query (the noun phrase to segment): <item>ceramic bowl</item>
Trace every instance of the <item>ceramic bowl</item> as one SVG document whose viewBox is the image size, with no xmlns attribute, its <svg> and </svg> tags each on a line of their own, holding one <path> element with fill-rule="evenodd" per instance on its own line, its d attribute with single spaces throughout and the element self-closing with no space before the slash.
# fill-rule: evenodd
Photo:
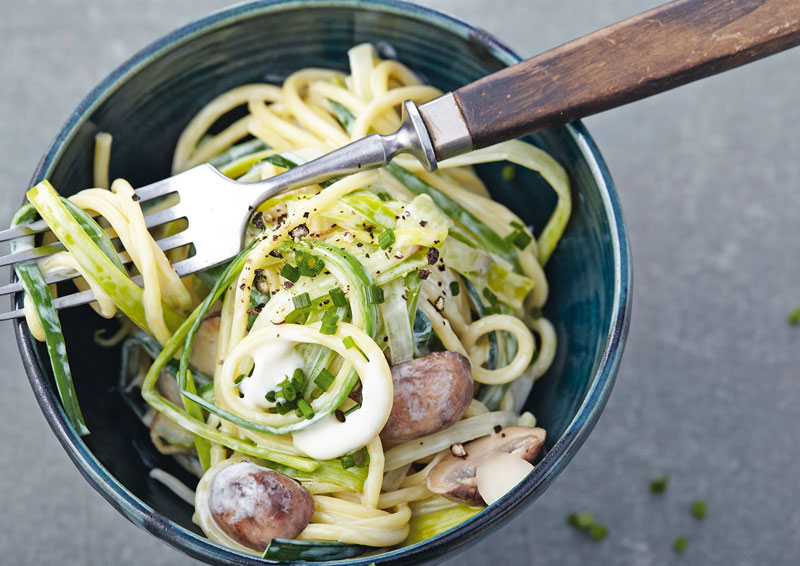
<svg viewBox="0 0 800 566">
<path fill-rule="evenodd" d="M 434 11 L 404 3 L 367 1 L 257 2 L 223 10 L 171 33 L 135 55 L 96 87 L 70 116 L 33 175 L 32 184 L 47 177 L 64 195 L 91 186 L 94 133 L 105 130 L 115 136 L 110 167 L 113 177 L 125 177 L 136 187 L 168 176 L 172 152 L 181 129 L 204 104 L 219 93 L 246 82 L 279 82 L 291 72 L 306 67 L 346 68 L 346 50 L 357 43 L 373 42 L 383 57 L 398 58 L 425 80 L 446 92 L 517 61 L 519 57 L 483 30 Z M 629 318 L 631 283 L 629 250 L 619 203 L 607 168 L 590 136 L 580 122 L 536 134 L 529 139 L 555 157 L 568 171 L 573 187 L 573 217 L 546 270 L 552 292 L 544 312 L 558 329 L 559 346 L 554 365 L 535 387 L 526 406 L 548 431 L 547 454 L 525 481 L 505 497 L 460 526 L 417 545 L 342 563 L 415 564 L 440 560 L 491 531 L 535 500 L 564 468 L 593 427 L 608 398 L 620 360 Z M 189 480 L 170 460 L 157 454 L 146 431 L 122 399 L 117 388 L 121 350 L 99 348 L 92 340 L 94 330 L 111 325 L 85 307 L 64 312 L 62 318 L 78 396 L 91 434 L 81 439 L 67 422 L 58 401 L 43 346 L 33 342 L 23 321 L 16 324 L 16 336 L 33 391 L 49 424 L 87 481 L 130 521 L 191 556 L 219 565 L 260 564 L 264 561 L 223 548 L 205 538 L 191 520 L 192 509 L 147 475 L 150 467 L 159 466 Z M 513 183 L 501 180 L 499 164 L 479 167 L 495 197 L 540 230 L 555 199 L 538 174 L 521 173 Z"/>
</svg>

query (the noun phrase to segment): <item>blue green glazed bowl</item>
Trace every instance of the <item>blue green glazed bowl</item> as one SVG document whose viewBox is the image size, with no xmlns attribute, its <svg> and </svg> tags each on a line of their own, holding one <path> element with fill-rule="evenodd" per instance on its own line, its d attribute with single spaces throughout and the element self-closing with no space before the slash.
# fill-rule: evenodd
<svg viewBox="0 0 800 566">
<path fill-rule="evenodd" d="M 48 177 L 62 193 L 70 194 L 92 185 L 93 134 L 106 130 L 115 136 L 110 168 L 113 176 L 128 178 L 135 187 L 167 176 L 173 148 L 184 125 L 206 102 L 226 89 L 248 82 L 278 82 L 295 70 L 306 67 L 346 68 L 346 50 L 357 43 L 373 42 L 384 57 L 395 57 L 412 68 L 425 81 L 447 92 L 519 60 L 515 54 L 484 31 L 440 13 L 401 2 L 323 1 L 257 2 L 230 8 L 184 27 L 155 42 L 117 69 L 86 97 L 52 143 L 33 176 L 32 184 Z M 505 497 L 464 524 L 422 543 L 378 555 L 342 562 L 349 565 L 430 563 L 464 548 L 533 502 L 564 468 L 591 431 L 608 398 L 618 368 L 629 319 L 631 281 L 629 249 L 618 200 L 604 161 L 583 125 L 576 123 L 536 134 L 529 139 L 555 157 L 567 169 L 573 186 L 573 215 L 561 243 L 546 268 L 552 292 L 544 313 L 556 324 L 560 345 L 552 369 L 536 384 L 526 406 L 548 432 L 547 454 L 525 481 Z M 68 423 L 58 401 L 44 348 L 33 342 L 24 322 L 17 322 L 16 337 L 34 393 L 53 431 L 89 483 L 132 522 L 189 555 L 213 564 L 264 564 L 259 560 L 221 547 L 206 539 L 191 520 L 192 509 L 147 475 L 152 466 L 161 467 L 191 482 L 173 462 L 154 451 L 147 431 L 126 406 L 116 387 L 120 366 L 120 349 L 102 349 L 93 343 L 92 332 L 109 324 L 84 307 L 62 313 L 78 396 L 91 434 L 81 439 Z M 487 165 L 478 169 L 498 199 L 540 230 L 554 203 L 554 195 L 538 175 L 526 171 L 511 182 L 501 180 L 500 165 Z"/>
</svg>

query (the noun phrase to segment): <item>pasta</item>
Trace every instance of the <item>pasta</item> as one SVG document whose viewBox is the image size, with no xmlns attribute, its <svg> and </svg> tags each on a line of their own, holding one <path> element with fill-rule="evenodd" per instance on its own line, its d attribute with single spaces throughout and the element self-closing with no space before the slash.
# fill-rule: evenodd
<svg viewBox="0 0 800 566">
<path fill-rule="evenodd" d="M 104 341 L 110 345 L 122 342 L 137 362 L 127 368 L 125 389 L 139 389 L 146 403 L 141 415 L 159 452 L 170 455 L 200 476 L 194 495 L 195 521 L 210 539 L 234 550 L 259 555 L 274 552 L 279 540 L 293 537 L 319 552 L 357 552 L 406 544 L 434 535 L 480 511 L 483 504 L 477 492 L 438 491 L 433 481 L 451 466 L 481 466 L 474 445 L 520 434 L 525 443 L 498 449 L 533 461 L 545 437 L 531 413 L 519 414 L 535 380 L 546 372 L 556 354 L 556 332 L 541 312 L 549 290 L 543 267 L 555 248 L 569 218 L 571 204 L 568 179 L 563 169 L 544 151 L 521 141 L 508 142 L 444 161 L 436 173 L 425 172 L 412 158 L 397 157 L 391 165 L 278 195 L 260 204 L 249 224 L 242 253 L 229 264 L 180 280 L 170 266 L 192 252 L 189 247 L 162 253 L 155 240 L 183 229 L 179 221 L 148 231 L 144 216 L 173 204 L 168 198 L 143 210 L 126 180 L 109 181 L 110 134 L 96 138 L 94 187 L 78 193 L 67 202 L 102 219 L 100 231 L 87 235 L 98 250 L 62 252 L 39 262 L 40 273 L 72 272 L 79 287 L 93 289 L 98 301 L 91 306 L 104 318 L 127 315 L 120 333 Z M 397 107 L 406 99 L 421 103 L 441 95 L 399 62 L 378 59 L 371 45 L 358 45 L 349 51 L 350 75 L 324 69 L 304 69 L 289 76 L 283 85 L 243 84 L 213 99 L 186 126 L 174 151 L 173 174 L 209 161 L 228 176 L 246 183 L 268 178 L 373 132 L 390 133 L 401 123 Z M 500 160 L 538 172 L 556 192 L 558 203 L 538 239 L 514 212 L 494 201 L 471 165 Z M 248 529 L 269 513 L 265 503 L 250 496 L 268 482 L 310 506 L 307 520 L 297 532 L 268 535 Z M 45 218 L 63 204 L 47 187 L 37 187 L 30 196 L 33 206 Z M 47 339 L 38 306 L 29 294 L 25 302 L 26 319 L 36 340 Z M 142 288 L 118 291 L 97 273 L 107 264 L 115 269 L 113 283 L 141 274 Z M 187 499 L 187 489 L 168 473 L 156 469 L 151 475 Z M 117 238 L 124 252 L 99 254 L 106 239 Z M 219 123 L 237 107 L 247 112 L 231 123 Z M 239 487 L 219 486 L 219 478 L 234 474 Z M 283 524 L 272 516 L 270 529 Z"/>
</svg>

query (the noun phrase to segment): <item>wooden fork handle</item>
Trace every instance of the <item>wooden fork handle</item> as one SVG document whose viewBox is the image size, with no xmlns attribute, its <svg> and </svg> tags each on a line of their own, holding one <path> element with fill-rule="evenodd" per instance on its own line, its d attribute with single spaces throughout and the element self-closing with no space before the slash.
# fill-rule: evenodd
<svg viewBox="0 0 800 566">
<path fill-rule="evenodd" d="M 495 73 L 455 91 L 454 95 L 472 139 L 472 147 L 476 149 L 551 126 L 561 124 L 662 92 L 689 82 L 727 70 L 800 44 L 800 0 L 677 0 L 605 28 Z"/>
</svg>

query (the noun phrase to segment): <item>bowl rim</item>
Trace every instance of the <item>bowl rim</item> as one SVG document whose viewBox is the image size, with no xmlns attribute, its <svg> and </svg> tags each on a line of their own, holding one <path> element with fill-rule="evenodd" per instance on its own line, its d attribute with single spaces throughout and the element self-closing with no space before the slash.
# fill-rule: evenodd
<svg viewBox="0 0 800 566">
<path fill-rule="evenodd" d="M 382 564 L 413 564 L 429 561 L 470 544 L 533 502 L 556 477 L 586 439 L 606 404 L 617 373 L 630 320 L 632 281 L 630 249 L 620 203 L 608 168 L 595 143 L 582 123 L 578 121 L 565 126 L 592 172 L 609 222 L 613 255 L 614 282 L 612 312 L 602 356 L 589 388 L 573 419 L 551 450 L 519 486 L 485 511 L 441 534 L 411 546 L 373 556 L 336 562 L 343 565 L 366 566 L 377 560 Z M 399 0 L 257 0 L 222 9 L 176 29 L 147 45 L 109 74 L 82 100 L 59 131 L 37 166 L 32 178 L 31 186 L 45 178 L 77 131 L 94 109 L 129 78 L 154 59 L 207 31 L 256 14 L 314 7 L 331 7 L 386 12 L 413 18 L 443 28 L 456 35 L 480 43 L 502 62 L 509 65 L 522 60 L 510 48 L 487 32 L 462 20 L 435 10 Z M 15 334 L 22 361 L 36 399 L 49 425 L 70 458 L 90 485 L 127 519 L 173 547 L 197 559 L 216 563 L 257 565 L 269 562 L 224 548 L 170 520 L 152 509 L 121 484 L 97 459 L 69 423 L 59 401 L 47 384 L 47 377 L 23 319 L 16 319 Z"/>
</svg>

